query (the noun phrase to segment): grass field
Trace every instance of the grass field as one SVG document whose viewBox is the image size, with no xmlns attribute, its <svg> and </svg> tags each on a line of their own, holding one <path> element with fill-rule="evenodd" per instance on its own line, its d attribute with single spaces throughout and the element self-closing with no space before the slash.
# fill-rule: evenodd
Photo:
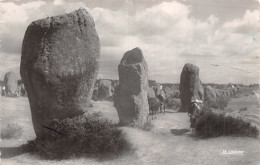
<svg viewBox="0 0 260 165">
<path fill-rule="evenodd" d="M 189 129 L 189 119 L 187 113 L 179 113 L 174 110 L 167 110 L 165 114 L 158 114 L 152 122 L 152 130 L 146 131 L 134 128 L 124 127 L 120 128 L 126 133 L 127 140 L 133 145 L 135 149 L 133 153 L 121 157 L 117 159 L 101 161 L 85 158 L 56 161 L 43 160 L 31 154 L 24 154 L 2 158 L 0 164 L 61 164 L 129 164 L 145 164 L 149 165 L 164 164 L 177 164 L 183 165 L 190 164 L 233 165 L 240 165 L 244 164 L 249 165 L 255 165 L 260 164 L 260 138 L 234 137 L 222 137 L 206 139 L 198 139 L 192 136 L 187 132 Z M 10 98 L 2 97 L 0 100 L 1 128 L 10 123 L 16 123 L 23 128 L 22 139 L 1 140 L 0 145 L 2 153 L 10 147 L 17 147 L 27 142 L 27 140 L 35 138 L 31 120 L 29 104 L 27 98 Z M 237 98 L 232 98 L 226 110 L 229 115 L 239 116 L 246 120 L 250 121 L 259 128 L 260 103 L 259 96 L 259 91 Z M 118 123 L 118 116 L 112 102 L 104 101 L 98 101 L 94 103 L 93 111 L 97 112 L 101 112 L 115 123 Z M 222 154 L 225 152 L 231 152 L 234 151 L 243 151 L 241 155 L 234 155 Z"/>
</svg>

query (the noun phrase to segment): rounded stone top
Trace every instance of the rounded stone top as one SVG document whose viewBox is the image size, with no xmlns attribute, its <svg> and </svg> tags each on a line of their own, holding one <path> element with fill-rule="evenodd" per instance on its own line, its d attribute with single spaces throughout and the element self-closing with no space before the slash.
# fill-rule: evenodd
<svg viewBox="0 0 260 165">
<path fill-rule="evenodd" d="M 81 8 L 70 13 L 46 18 L 35 21 L 30 24 L 27 29 L 24 38 L 22 48 L 22 55 L 21 66 L 25 68 L 28 65 L 35 70 L 48 77 L 48 81 L 53 80 L 57 81 L 61 78 L 68 75 L 75 75 L 89 72 L 93 70 L 95 71 L 99 64 L 100 49 L 99 38 L 95 28 L 95 22 L 91 15 L 86 9 Z"/>
<path fill-rule="evenodd" d="M 4 77 L 4 79 L 8 79 L 8 78 L 12 77 L 18 80 L 18 76 L 15 72 L 11 71 L 10 71 L 6 73 Z"/>
<path fill-rule="evenodd" d="M 133 49 L 126 52 L 123 57 L 120 63 L 121 64 L 126 65 L 130 65 L 134 64 L 141 63 L 145 60 L 144 59 L 142 52 L 140 48 L 137 47 Z"/>
<path fill-rule="evenodd" d="M 183 71 L 187 71 L 194 72 L 199 71 L 199 67 L 195 65 L 190 63 L 186 63 L 183 68 Z"/>
<path fill-rule="evenodd" d="M 61 15 L 60 15 L 49 17 L 42 19 L 37 20 L 32 22 L 30 26 L 38 26 L 48 28 L 52 28 L 61 26 L 68 25 L 72 24 L 77 23 L 80 25 L 88 24 L 89 25 L 94 25 L 94 20 L 90 13 L 85 9 L 83 8 L 79 8 L 79 9 L 72 12 Z"/>
</svg>

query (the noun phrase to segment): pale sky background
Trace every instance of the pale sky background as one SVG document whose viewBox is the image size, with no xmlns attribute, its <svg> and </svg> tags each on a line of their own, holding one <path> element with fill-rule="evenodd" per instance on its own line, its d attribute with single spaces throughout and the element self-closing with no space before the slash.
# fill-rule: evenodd
<svg viewBox="0 0 260 165">
<path fill-rule="evenodd" d="M 125 52 L 136 47 L 140 47 L 148 64 L 149 70 L 149 79 L 153 79 L 159 82 L 179 83 L 181 71 L 185 63 L 192 63 L 200 67 L 200 76 L 203 83 L 242 83 L 246 84 L 255 83 L 260 83 L 260 6 L 258 0 L 145 0 L 44 0 L 8 0 L 0 0 L 0 78 L 3 79 L 4 75 L 7 71 L 14 71 L 19 73 L 19 69 L 21 54 L 21 48 L 22 42 L 26 28 L 32 21 L 50 16 L 58 15 L 70 12 L 82 7 L 90 11 L 95 21 L 101 44 L 101 54 L 99 74 L 98 78 L 105 78 L 118 79 L 118 65 L 122 57 Z"/>
</svg>

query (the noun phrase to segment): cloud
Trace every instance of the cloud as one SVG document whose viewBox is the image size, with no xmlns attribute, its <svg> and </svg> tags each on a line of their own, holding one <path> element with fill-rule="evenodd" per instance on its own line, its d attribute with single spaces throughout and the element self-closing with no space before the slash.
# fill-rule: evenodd
<svg viewBox="0 0 260 165">
<path fill-rule="evenodd" d="M 64 1 L 62 0 L 54 0 L 53 5 L 58 6 L 59 5 L 63 5 L 64 3 Z"/>
<path fill-rule="evenodd" d="M 0 32 L 1 46 L 0 51 L 7 53 L 15 53 L 20 54 L 21 50 L 22 41 L 27 27 L 32 21 L 50 16 L 57 15 L 69 12 L 75 10 L 84 5 L 84 4 L 79 2 L 77 3 L 71 3 L 67 4 L 62 1 L 58 1 L 59 3 L 56 2 L 34 1 L 32 2 L 24 3 L 20 5 L 13 3 L 9 2 L 1 3 L 0 8 L 0 19 L 3 23 L 0 24 Z M 52 5 L 56 3 L 57 5 Z"/>
<path fill-rule="evenodd" d="M 6 73 L 10 71 L 12 71 L 16 73 L 18 75 L 20 75 L 19 71 L 20 65 L 21 56 L 19 56 L 15 54 L 11 54 L 1 53 L 0 58 L 0 78 L 1 78 L 0 80 L 3 80 Z"/>
<path fill-rule="evenodd" d="M 1 45 L 0 51 L 7 53 L 17 53 L 17 54 L 21 52 L 21 45 L 24 33 L 26 29 L 26 27 L 33 18 L 29 18 L 32 17 L 38 11 L 40 6 L 41 6 L 46 3 L 41 1 L 40 1 L 36 1 L 27 4 L 18 6 L 13 3 L 2 3 L 0 6 L 0 17 L 2 22 L 3 22 L 0 26 L 0 31 L 1 31 L 0 35 Z"/>
<path fill-rule="evenodd" d="M 255 33 L 257 30 L 257 28 L 260 28 L 259 26 L 259 22 L 260 18 L 259 19 L 260 12 L 256 10 L 254 11 L 247 10 L 242 19 L 236 19 L 230 22 L 225 23 L 223 26 L 223 28 L 227 31 L 229 31 L 237 33 L 246 34 L 251 33 Z"/>
<path fill-rule="evenodd" d="M 109 51 L 113 49 L 118 49 L 118 51 L 113 54 L 115 58 L 119 61 L 125 52 L 135 47 L 140 47 L 143 51 L 145 57 L 150 67 L 149 68 L 150 77 L 158 80 L 162 79 L 162 76 L 166 76 L 163 81 L 178 81 L 177 79 L 173 78 L 175 73 L 179 71 L 181 69 L 180 65 L 184 65 L 183 60 L 179 58 L 189 43 L 190 44 L 199 38 L 208 38 L 201 35 L 208 36 L 208 31 L 212 30 L 213 26 L 219 21 L 213 14 L 204 22 L 194 19 L 189 16 L 190 12 L 190 8 L 180 3 L 174 1 L 172 2 L 164 2 L 142 11 L 133 16 L 130 16 L 126 13 L 120 10 L 118 11 L 113 11 L 105 9 L 94 8 L 91 12 L 96 22 L 96 27 L 104 47 Z M 110 45 L 104 45 L 104 43 L 110 43 Z M 176 66 L 179 69 L 176 72 Z M 177 66 L 173 65 L 177 63 Z M 103 46 L 101 50 L 102 53 Z M 119 41 L 121 42 L 114 42 Z"/>
<path fill-rule="evenodd" d="M 235 82 L 254 82 L 259 81 L 259 76 L 254 73 L 259 67 L 259 63 L 255 62 L 255 57 L 259 58 L 260 52 L 259 48 L 260 36 L 255 32 L 259 15 L 259 11 L 255 11 L 247 10 L 241 18 L 237 17 L 229 21 L 223 21 L 225 17 L 220 17 L 209 13 L 205 19 L 199 19 L 193 15 L 193 7 L 176 1 L 166 2 L 157 2 L 152 5 L 142 5 L 138 7 L 138 3 L 132 3 L 132 7 L 124 2 L 121 6 L 114 8 L 110 7 L 112 3 L 100 1 L 100 7 L 90 1 L 88 6 L 86 1 L 78 1 L 74 2 L 62 0 L 56 0 L 54 1 L 40 1 L 24 3 L 6 3 L 0 6 L 0 20 L 5 22 L 0 25 L 1 32 L 0 37 L 2 45 L 0 57 L 5 57 L 9 54 L 20 54 L 23 36 L 27 26 L 34 20 L 73 11 L 81 7 L 88 8 L 94 19 L 96 24 L 96 28 L 100 38 L 101 48 L 101 53 L 99 77 L 108 78 L 118 78 L 117 67 L 122 57 L 125 52 L 136 47 L 140 47 L 149 66 L 149 78 L 154 79 L 160 82 L 179 82 L 179 78 L 182 68 L 185 63 L 189 62 L 199 66 L 201 78 L 203 82 L 216 82 L 220 83 Z M 225 66 L 230 66 L 251 72 L 253 73 L 249 75 Z M 220 65 L 214 68 L 211 63 Z M 12 60 L 12 67 L 17 68 Z M 15 61 L 19 64 L 19 58 Z"/>
</svg>

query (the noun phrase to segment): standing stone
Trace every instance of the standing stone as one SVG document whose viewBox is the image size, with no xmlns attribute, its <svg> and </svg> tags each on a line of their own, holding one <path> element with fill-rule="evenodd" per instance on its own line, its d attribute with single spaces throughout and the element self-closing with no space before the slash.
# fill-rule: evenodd
<svg viewBox="0 0 260 165">
<path fill-rule="evenodd" d="M 22 48 L 22 53 L 20 69 L 21 76 L 27 92 L 30 104 L 33 124 L 37 137 L 40 137 L 46 129 L 42 127 L 44 126 L 48 127 L 48 123 L 53 119 L 57 118 L 58 119 L 70 118 L 84 113 L 83 109 L 90 105 L 93 89 L 99 66 L 100 50 L 99 38 L 95 28 L 95 24 L 93 19 L 89 12 L 84 9 L 80 9 L 70 13 L 58 16 L 50 17 L 32 22 L 27 29 L 24 38 Z"/>
<path fill-rule="evenodd" d="M 98 91 L 98 99 L 101 100 L 108 97 L 112 96 L 111 81 L 107 80 L 101 80 L 99 84 Z"/>
<path fill-rule="evenodd" d="M 181 75 L 180 80 L 180 93 L 181 105 L 182 103 L 180 110 L 182 112 L 187 112 L 188 110 L 188 108 L 192 100 L 196 99 L 204 101 L 203 100 L 203 96 L 204 98 L 202 91 L 202 85 L 200 81 L 199 74 L 199 67 L 196 66 L 188 63 L 184 65 Z"/>
<path fill-rule="evenodd" d="M 7 72 L 4 77 L 5 92 L 7 96 L 15 96 L 18 88 L 18 76 L 13 72 Z"/>
<path fill-rule="evenodd" d="M 116 107 L 119 117 L 121 125 L 133 125 L 137 126 L 142 127 L 147 120 L 149 112 L 149 107 L 147 98 L 148 84 L 148 76 L 147 74 L 148 70 L 146 62 L 143 56 L 142 52 L 139 48 L 135 48 L 125 53 L 118 67 L 119 77 L 119 84 L 115 91 L 114 102 L 114 106 Z"/>
</svg>

